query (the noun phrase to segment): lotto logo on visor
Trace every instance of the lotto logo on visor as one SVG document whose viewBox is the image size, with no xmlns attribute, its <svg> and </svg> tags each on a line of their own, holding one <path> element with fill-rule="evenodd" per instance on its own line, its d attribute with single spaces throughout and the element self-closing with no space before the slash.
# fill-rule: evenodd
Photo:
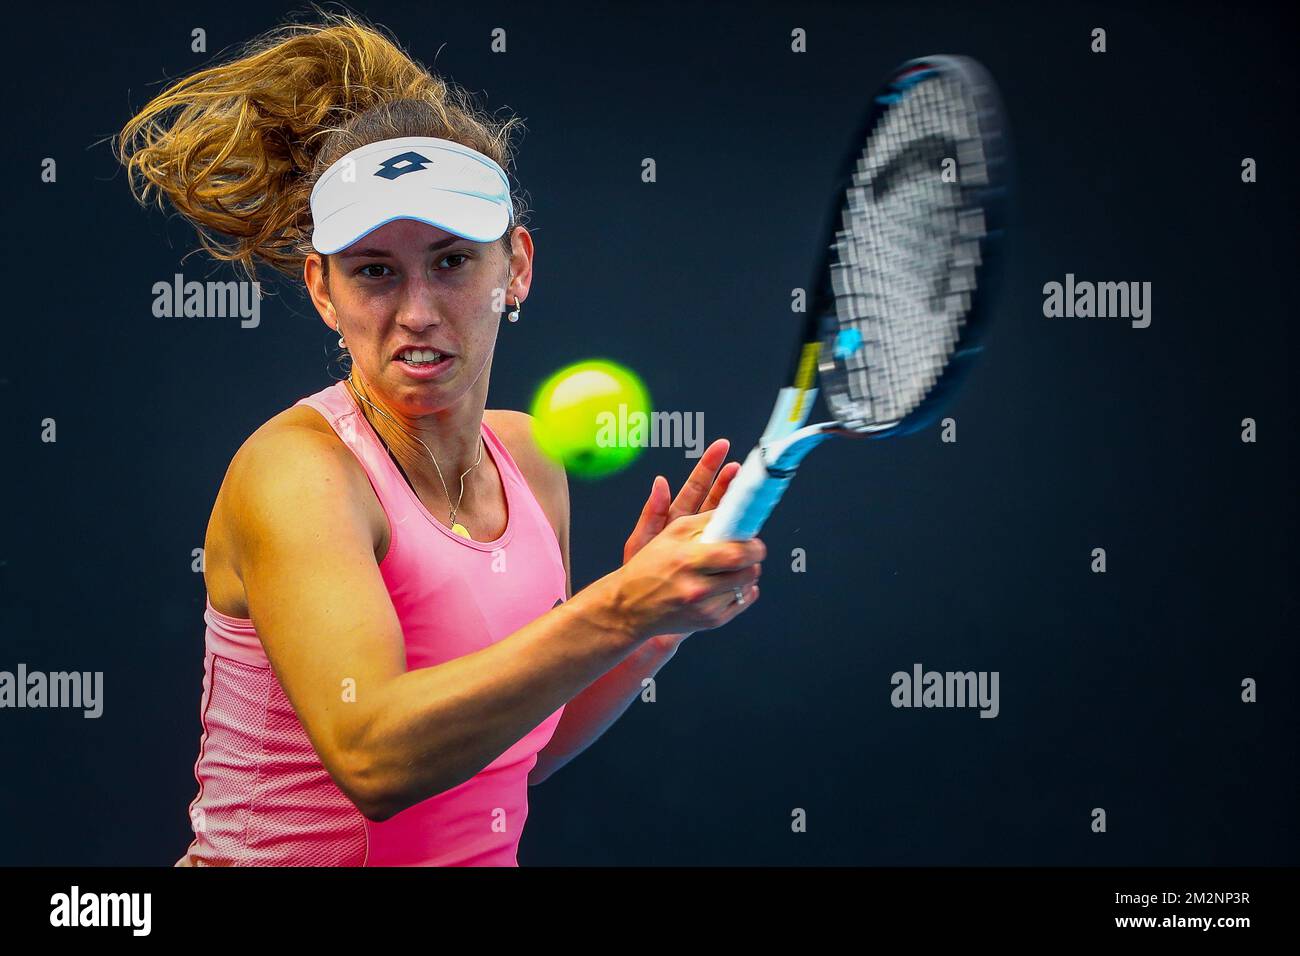
<svg viewBox="0 0 1300 956">
<path fill-rule="evenodd" d="M 513 217 L 508 178 L 500 166 L 487 156 L 458 143 L 431 137 L 406 137 L 373 143 L 349 152 L 329 168 L 312 189 L 310 202 L 314 225 L 312 244 L 317 252 L 328 255 L 343 250 L 382 225 L 398 219 L 416 219 L 473 241 L 486 242 L 501 238 Z"/>
<path fill-rule="evenodd" d="M 416 152 L 410 151 L 384 161 L 374 175 L 390 179 L 395 179 L 404 174 L 424 169 L 430 162 L 427 158 Z"/>
</svg>

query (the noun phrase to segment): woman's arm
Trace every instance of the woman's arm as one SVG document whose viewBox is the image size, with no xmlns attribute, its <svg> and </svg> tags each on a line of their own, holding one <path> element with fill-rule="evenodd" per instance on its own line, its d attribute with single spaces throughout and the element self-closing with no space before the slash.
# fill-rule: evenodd
<svg viewBox="0 0 1300 956">
<path fill-rule="evenodd" d="M 370 819 L 385 820 L 406 808 L 468 780 L 562 705 L 632 654 L 652 634 L 717 628 L 740 613 L 729 592 L 741 586 L 757 599 L 756 581 L 765 551 L 760 541 L 699 543 L 705 516 L 682 521 L 635 559 L 503 639 L 474 653 L 431 667 L 407 671 L 402 630 L 376 559 L 377 532 L 364 503 L 373 490 L 352 453 L 321 432 L 300 428 L 283 428 L 255 437 L 238 453 L 228 476 L 238 571 L 254 623 L 273 669 L 324 766 L 347 797 Z"/>
<path fill-rule="evenodd" d="M 589 747 L 619 718 L 642 691 L 642 681 L 655 675 L 672 657 L 687 634 L 655 636 L 644 642 L 619 664 L 575 697 L 568 703 L 551 739 L 537 755 L 537 761 L 528 778 L 529 786 L 540 783 Z"/>
<path fill-rule="evenodd" d="M 350 453 L 316 431 L 290 428 L 249 441 L 231 466 L 231 488 L 239 571 L 256 629 L 276 674 L 327 770 L 344 793 L 371 819 L 380 820 L 469 779 L 539 723 L 638 648 L 642 636 L 630 632 L 624 615 L 612 613 L 611 596 L 600 580 L 573 599 L 481 651 L 432 667 L 407 671 L 402 630 L 375 559 L 373 529 L 360 503 L 371 492 Z"/>
<path fill-rule="evenodd" d="M 540 783 L 594 743 L 626 710 L 641 691 L 641 680 L 654 675 L 675 654 L 677 647 L 687 634 L 654 636 L 567 703 L 563 714 L 550 740 L 538 753 L 536 763 L 528 778 L 530 786 Z M 570 501 L 566 469 L 541 451 L 533 436 L 532 415 L 510 410 L 493 411 L 495 429 L 500 432 L 555 531 L 566 576 L 566 600 L 572 597 L 570 545 Z"/>
<path fill-rule="evenodd" d="M 648 639 L 620 663 L 569 702 L 549 742 L 538 752 L 536 764 L 528 777 L 530 786 L 540 783 L 592 745 L 620 717 L 643 690 L 643 681 L 654 676 L 672 657 L 689 634 L 663 634 Z M 722 466 L 730 443 L 721 439 L 710 446 L 701 457 L 677 497 L 670 502 L 668 482 L 657 477 L 637 525 L 625 545 L 624 563 L 677 517 L 715 508 L 740 466 L 737 462 Z M 531 417 L 518 412 L 513 437 L 517 451 L 512 453 L 519 460 L 556 530 L 566 574 L 566 594 L 572 594 L 569 546 L 570 512 L 567 476 L 564 467 L 543 455 L 531 439 Z"/>
</svg>

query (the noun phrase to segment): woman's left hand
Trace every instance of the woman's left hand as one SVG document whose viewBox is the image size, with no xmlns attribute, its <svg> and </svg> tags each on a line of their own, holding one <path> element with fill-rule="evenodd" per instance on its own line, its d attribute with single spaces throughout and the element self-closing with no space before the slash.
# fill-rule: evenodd
<svg viewBox="0 0 1300 956">
<path fill-rule="evenodd" d="M 625 564 L 651 540 L 676 518 L 716 508 L 741 466 L 740 462 L 732 462 L 722 465 L 730 446 L 728 439 L 718 439 L 705 450 L 677 496 L 672 498 L 670 484 L 664 476 L 656 475 L 651 492 L 635 528 L 625 543 L 623 564 Z M 688 636 L 690 632 L 681 634 L 659 635 L 655 640 L 674 646 Z"/>
</svg>

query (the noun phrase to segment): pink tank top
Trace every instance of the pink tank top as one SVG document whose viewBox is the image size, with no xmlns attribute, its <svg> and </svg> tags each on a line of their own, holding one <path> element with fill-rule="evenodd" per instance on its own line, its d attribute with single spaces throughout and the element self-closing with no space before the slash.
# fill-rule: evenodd
<svg viewBox="0 0 1300 956">
<path fill-rule="evenodd" d="M 517 848 L 528 811 L 527 780 L 539 750 L 548 742 L 564 710 L 562 706 L 468 781 L 423 801 L 380 823 L 366 819 L 336 786 L 319 759 L 268 662 L 251 620 L 231 618 L 207 602 L 201 707 L 202 736 L 194 773 L 200 789 L 189 810 L 196 838 L 177 865 L 316 866 L 517 865 Z M 472 653 L 511 634 L 565 599 L 565 572 L 555 532 L 508 451 L 485 422 L 481 425 L 486 447 L 502 478 L 508 509 L 507 528 L 492 542 L 463 539 L 431 516 L 411 489 L 342 381 L 294 403 L 317 409 L 362 463 L 391 527 L 391 544 L 379 567 L 402 627 L 409 670 L 429 667 Z"/>
</svg>

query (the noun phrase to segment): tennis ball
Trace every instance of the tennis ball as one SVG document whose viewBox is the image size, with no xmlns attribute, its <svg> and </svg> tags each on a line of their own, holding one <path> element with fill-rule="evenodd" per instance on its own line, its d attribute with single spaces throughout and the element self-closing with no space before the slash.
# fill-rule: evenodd
<svg viewBox="0 0 1300 956">
<path fill-rule="evenodd" d="M 585 478 L 599 478 L 622 470 L 638 457 L 648 438 L 648 423 L 651 407 L 648 392 L 638 376 L 629 369 L 613 361 L 593 359 L 578 362 L 560 369 L 544 381 L 534 396 L 531 408 L 534 437 L 541 449 L 573 474 Z"/>
</svg>

